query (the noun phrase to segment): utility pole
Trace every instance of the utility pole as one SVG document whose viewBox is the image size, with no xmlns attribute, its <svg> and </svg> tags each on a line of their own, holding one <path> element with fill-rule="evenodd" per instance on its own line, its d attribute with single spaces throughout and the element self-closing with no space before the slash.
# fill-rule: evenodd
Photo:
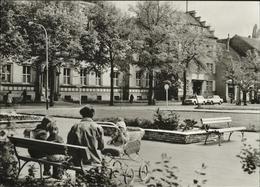
<svg viewBox="0 0 260 187">
<path fill-rule="evenodd" d="M 188 11 L 188 0 L 186 0 L 186 14 Z"/>
</svg>

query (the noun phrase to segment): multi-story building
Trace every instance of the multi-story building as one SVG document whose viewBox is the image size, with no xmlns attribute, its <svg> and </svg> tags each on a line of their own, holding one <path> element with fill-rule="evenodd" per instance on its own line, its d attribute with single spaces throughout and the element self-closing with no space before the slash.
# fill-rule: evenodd
<svg viewBox="0 0 260 187">
<path fill-rule="evenodd" d="M 225 52 L 224 54 L 229 58 L 225 58 L 223 59 L 227 61 L 226 63 L 230 62 L 232 60 L 237 61 L 235 60 L 239 61 L 243 60 L 243 57 L 245 57 L 248 50 L 257 50 L 260 54 L 260 42 L 259 38 L 244 37 L 236 35 L 231 38 L 223 39 L 219 40 L 218 43 L 219 47 Z M 217 69 L 216 84 L 217 94 L 219 95 L 227 101 L 229 102 L 232 100 L 237 100 L 239 95 L 236 93 L 238 93 L 238 87 L 230 80 L 225 80 L 224 76 L 225 72 L 224 68 L 222 64 L 223 63 L 218 63 Z M 251 92 L 247 94 L 247 100 L 251 100 L 253 96 L 252 97 L 253 92 Z M 258 82 L 257 87 L 258 87 L 258 91 L 259 97 L 260 95 L 260 89 L 259 91 L 260 86 Z M 240 94 L 241 98 L 243 94 Z M 258 100 L 260 100 L 260 97 L 259 98 Z"/>
<path fill-rule="evenodd" d="M 54 91 L 57 99 L 72 100 L 79 100 L 80 97 L 83 102 L 97 100 L 110 100 L 110 73 L 109 69 L 105 69 L 98 73 L 94 71 L 89 71 L 87 67 L 81 66 L 75 67 L 71 65 L 66 65 L 68 66 L 60 67 L 57 71 L 57 76 L 55 80 Z M 196 66 L 191 66 L 188 72 L 187 83 L 187 95 L 197 94 L 206 96 L 216 93 L 216 60 L 215 62 L 217 38 L 214 35 L 214 31 L 210 30 L 210 27 L 205 24 L 205 21 L 201 21 L 199 16 L 198 18 L 195 11 L 190 11 L 186 13 L 181 13 L 184 18 L 190 23 L 190 26 L 197 30 L 207 33 L 207 41 L 205 45 L 209 50 L 213 58 L 205 57 L 201 57 L 197 59 L 204 63 L 207 68 L 207 71 L 200 69 Z M 10 62 L 3 66 L 2 71 L 2 81 L 0 85 L 0 89 L 1 95 L 0 100 L 2 100 L 5 93 L 10 90 L 14 97 L 20 97 L 25 88 L 27 91 L 28 99 L 34 100 L 35 94 L 36 82 L 39 81 L 43 91 L 42 92 L 44 95 L 45 80 L 44 71 L 39 79 L 36 78 L 36 69 L 28 62 L 18 64 Z M 144 72 L 141 72 L 139 68 L 135 66 L 130 66 L 127 74 L 116 70 L 113 76 L 114 86 L 114 100 L 128 100 L 129 96 L 133 95 L 135 99 L 147 99 L 148 87 L 148 74 Z M 165 94 L 163 89 L 160 89 L 156 99 L 166 98 L 161 96 Z M 179 99 L 182 95 L 182 91 L 181 87 L 174 97 Z"/>
</svg>

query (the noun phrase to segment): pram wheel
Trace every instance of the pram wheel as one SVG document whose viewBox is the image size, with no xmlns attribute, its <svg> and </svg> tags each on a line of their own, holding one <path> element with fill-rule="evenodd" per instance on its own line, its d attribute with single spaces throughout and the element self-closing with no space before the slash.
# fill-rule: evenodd
<svg viewBox="0 0 260 187">
<path fill-rule="evenodd" d="M 134 170 L 131 168 L 127 168 L 124 173 L 124 180 L 125 184 L 130 184 L 134 179 L 135 173 L 134 175 Z"/>
<path fill-rule="evenodd" d="M 147 164 L 142 164 L 139 168 L 139 178 L 142 180 L 140 181 L 145 181 L 148 177 L 149 169 Z"/>
</svg>

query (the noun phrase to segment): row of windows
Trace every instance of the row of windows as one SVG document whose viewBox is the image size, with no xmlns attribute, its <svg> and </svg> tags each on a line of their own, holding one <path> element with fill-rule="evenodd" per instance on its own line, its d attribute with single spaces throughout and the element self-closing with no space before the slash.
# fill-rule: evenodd
<svg viewBox="0 0 260 187">
<path fill-rule="evenodd" d="M 2 68 L 2 81 L 4 82 L 8 82 L 8 83 L 12 82 L 12 76 L 11 78 L 12 72 L 12 66 L 10 65 L 3 65 Z M 22 74 L 23 80 L 22 78 L 23 83 L 31 83 L 32 81 L 31 71 L 31 67 L 29 66 L 23 66 L 22 69 Z"/>
<path fill-rule="evenodd" d="M 80 70 L 80 84 L 83 85 L 89 85 L 90 73 L 93 74 L 91 73 L 95 74 L 95 85 L 100 86 L 102 85 L 101 73 L 96 73 L 90 72 L 85 68 L 84 68 Z M 63 84 L 72 84 L 71 77 L 71 69 L 67 68 L 64 68 L 63 71 Z M 119 86 L 119 72 L 114 72 L 113 78 L 114 84 L 114 86 Z"/>
<path fill-rule="evenodd" d="M 140 71 L 136 71 L 136 86 L 144 87 L 148 87 L 149 83 L 149 77 L 148 73 L 144 73 Z M 11 65 L 4 65 L 2 68 L 2 81 L 5 82 L 11 82 L 11 79 L 12 69 Z M 23 66 L 22 75 L 23 79 L 23 83 L 31 83 L 32 76 L 31 75 L 31 71 L 32 71 L 30 66 Z M 89 75 L 90 75 L 87 69 L 81 69 L 80 74 L 80 81 L 81 85 L 89 85 Z M 67 68 L 63 68 L 63 84 L 72 84 L 71 73 L 71 69 Z M 113 80 L 114 82 L 114 86 L 119 86 L 119 72 L 114 72 Z M 102 84 L 101 78 L 101 74 L 96 73 L 95 76 L 95 84 L 101 86 Z M 206 81 L 206 90 L 211 91 L 213 90 L 213 81 Z M 212 73 L 213 71 L 213 64 L 207 64 L 207 66 Z"/>
</svg>

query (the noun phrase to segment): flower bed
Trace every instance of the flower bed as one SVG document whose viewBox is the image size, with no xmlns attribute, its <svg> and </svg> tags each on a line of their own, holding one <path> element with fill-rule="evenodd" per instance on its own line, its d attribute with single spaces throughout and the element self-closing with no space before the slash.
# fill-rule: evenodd
<svg viewBox="0 0 260 187">
<path fill-rule="evenodd" d="M 32 115 L 28 115 L 18 114 L 14 112 L 10 112 L 12 113 L 0 113 L 0 129 L 6 129 L 12 126 L 12 128 L 32 128 L 36 126 L 36 124 L 37 124 L 41 121 L 42 117 Z"/>
</svg>

